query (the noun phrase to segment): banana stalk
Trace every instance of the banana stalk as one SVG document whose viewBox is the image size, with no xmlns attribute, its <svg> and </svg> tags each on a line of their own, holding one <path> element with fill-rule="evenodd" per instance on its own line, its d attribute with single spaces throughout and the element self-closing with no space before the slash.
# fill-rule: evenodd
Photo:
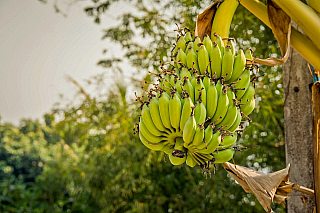
<svg viewBox="0 0 320 213">
<path fill-rule="evenodd" d="M 320 51 L 310 39 L 303 35 L 297 30 L 294 28 L 292 28 L 290 40 L 291 46 L 297 50 L 302 56 L 318 70 L 320 70 Z M 267 7 L 263 3 L 258 0 L 241 0 L 241 4 L 258 18 L 263 22 L 270 28 L 270 23 L 268 18 Z"/>
<path fill-rule="evenodd" d="M 318 41 L 319 40 L 320 30 L 320 19 L 314 10 L 309 6 L 305 4 L 299 0 L 273 0 L 281 9 L 295 21 L 298 25 L 309 37 L 314 43 L 317 47 L 319 49 L 320 49 L 320 45 Z"/>
<path fill-rule="evenodd" d="M 223 38 L 228 38 L 229 36 L 229 32 L 232 19 L 237 8 L 239 4 L 238 0 L 225 0 L 218 8 L 214 17 L 213 24 L 212 22 L 211 40 L 215 42 L 216 38 L 214 35 L 215 32 Z M 228 41 L 225 41 L 225 45 L 226 43 Z"/>
</svg>

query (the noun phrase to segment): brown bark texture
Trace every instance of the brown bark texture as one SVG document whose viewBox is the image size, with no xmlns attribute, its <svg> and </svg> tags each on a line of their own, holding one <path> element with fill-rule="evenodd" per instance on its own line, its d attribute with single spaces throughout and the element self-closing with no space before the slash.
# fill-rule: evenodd
<svg viewBox="0 0 320 213">
<path fill-rule="evenodd" d="M 317 213 L 320 213 L 320 83 L 318 80 L 312 87 L 312 99 L 313 107 L 312 105 L 313 113 L 313 140 L 314 160 L 314 167 L 315 195 L 316 201 Z"/>
<path fill-rule="evenodd" d="M 284 100 L 285 143 L 286 147 L 286 163 L 291 164 L 290 181 L 314 190 L 313 171 L 313 153 L 312 136 L 313 124 L 311 87 L 313 80 L 308 70 L 307 61 L 295 50 L 292 47 L 290 51 L 290 56 L 283 67 L 283 78 Z M 313 196 L 304 195 L 300 192 L 293 192 L 289 194 L 290 199 L 287 204 L 288 213 L 312 213 L 315 206 L 315 200 Z"/>
</svg>

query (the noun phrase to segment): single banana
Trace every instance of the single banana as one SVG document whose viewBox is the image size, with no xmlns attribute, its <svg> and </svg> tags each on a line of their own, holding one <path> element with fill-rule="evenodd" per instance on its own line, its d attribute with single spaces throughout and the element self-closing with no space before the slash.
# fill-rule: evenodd
<svg viewBox="0 0 320 213">
<path fill-rule="evenodd" d="M 225 49 L 224 54 L 222 58 L 222 64 L 221 77 L 222 77 L 227 81 L 231 78 L 233 70 L 234 58 L 231 50 L 231 46 L 229 45 L 227 45 Z"/>
<path fill-rule="evenodd" d="M 200 149 L 196 152 L 200 153 L 205 154 L 210 154 L 214 152 L 219 145 L 221 141 L 221 134 L 222 133 L 218 132 L 214 134 L 211 140 L 207 145 L 207 146 L 202 147 L 202 149 Z"/>
<path fill-rule="evenodd" d="M 209 145 L 211 142 L 218 143 L 218 145 L 216 146 L 218 146 L 221 140 L 221 135 L 220 131 L 216 132 L 212 135 L 212 136 L 210 141 L 205 141 L 205 143 L 203 143 L 196 147 L 199 150 L 206 149 Z M 214 151 L 213 149 L 212 153 Z M 213 127 L 214 129 L 214 124 Z"/>
<path fill-rule="evenodd" d="M 153 135 L 147 128 L 145 123 L 143 119 L 144 118 L 140 118 L 139 128 L 139 132 L 141 132 L 146 139 L 148 141 L 155 144 L 160 143 L 162 141 L 167 139 L 167 137 L 162 137 Z"/>
<path fill-rule="evenodd" d="M 219 48 L 221 53 L 221 58 L 224 54 L 225 46 L 223 41 L 221 37 L 219 35 L 215 34 L 215 40 Z"/>
<path fill-rule="evenodd" d="M 235 150 L 232 148 L 229 149 L 223 150 L 216 152 L 213 153 L 214 158 L 214 160 L 215 158 L 214 163 L 224 163 L 228 161 L 233 157 Z"/>
<path fill-rule="evenodd" d="M 149 107 L 145 104 L 142 109 L 141 115 L 144 122 L 146 126 L 150 133 L 156 136 L 168 135 L 167 134 L 167 133 L 159 131 L 153 122 L 150 111 Z"/>
<path fill-rule="evenodd" d="M 195 37 L 195 38 L 193 42 L 193 48 L 196 53 L 198 53 L 196 52 L 200 49 L 199 48 L 198 44 L 201 43 L 201 39 L 199 37 Z"/>
<path fill-rule="evenodd" d="M 186 162 L 187 165 L 193 168 L 197 163 L 194 159 L 191 154 L 188 153 L 187 157 Z"/>
<path fill-rule="evenodd" d="M 208 144 L 211 140 L 213 135 L 213 131 L 214 125 L 213 123 L 210 123 L 205 130 L 204 135 L 204 143 Z"/>
<path fill-rule="evenodd" d="M 253 97 L 252 99 L 248 101 L 248 103 L 242 106 L 241 105 L 241 110 L 244 114 L 248 116 L 254 109 L 255 107 L 255 100 Z"/>
<path fill-rule="evenodd" d="M 198 75 L 196 82 L 195 87 L 194 85 L 195 97 L 195 101 L 201 101 L 199 100 L 200 94 L 201 92 L 201 100 L 203 103 L 205 107 L 206 105 L 206 91 L 202 81 L 200 77 Z"/>
<path fill-rule="evenodd" d="M 233 106 L 231 105 L 235 103 L 231 100 L 236 99 L 234 92 L 229 88 L 227 90 L 227 94 L 229 101 L 229 106 Z"/>
<path fill-rule="evenodd" d="M 227 44 L 228 45 L 231 47 L 231 51 L 234 58 L 235 55 L 235 50 L 234 43 L 234 39 L 233 38 L 229 38 Z"/>
<path fill-rule="evenodd" d="M 209 62 L 209 55 L 207 51 L 205 46 L 203 45 L 201 45 L 199 50 L 198 51 L 198 63 L 201 76 L 202 75 L 206 72 L 204 71 L 209 71 L 210 73 L 211 68 Z"/>
<path fill-rule="evenodd" d="M 232 75 L 228 82 L 226 83 L 231 83 L 236 81 L 242 74 L 244 71 L 246 64 L 246 58 L 244 53 L 242 49 L 241 48 L 238 52 L 238 54 L 235 58 L 233 70 Z"/>
<path fill-rule="evenodd" d="M 247 60 L 249 61 L 245 64 L 248 64 L 249 69 L 251 66 L 252 68 L 251 62 L 252 64 L 253 57 L 252 52 L 253 54 L 253 50 L 252 49 L 248 49 L 245 53 L 246 60 Z"/>
<path fill-rule="evenodd" d="M 171 144 L 169 143 L 165 145 L 161 150 L 162 151 L 168 155 L 172 155 L 171 154 L 173 150 L 174 144 Z"/>
<path fill-rule="evenodd" d="M 210 79 L 208 75 L 206 75 L 203 79 L 203 84 L 206 92 L 208 90 L 210 83 Z"/>
<path fill-rule="evenodd" d="M 169 114 L 171 125 L 177 131 L 179 131 L 180 124 L 181 110 L 181 102 L 179 97 L 178 96 L 177 91 L 170 100 L 169 103 Z"/>
<path fill-rule="evenodd" d="M 245 69 L 245 70 L 241 76 L 239 77 L 239 81 L 237 83 L 234 87 L 234 88 L 236 91 L 236 93 L 235 94 L 237 99 L 240 100 L 246 91 L 249 85 L 250 81 L 250 71 L 247 69 Z"/>
<path fill-rule="evenodd" d="M 218 78 L 222 77 L 221 76 L 222 60 L 221 52 L 219 47 L 215 41 L 213 44 L 213 45 L 212 49 L 210 53 L 210 57 L 211 65 L 210 63 L 211 69 L 211 75 L 212 77 L 215 76 Z"/>
<path fill-rule="evenodd" d="M 193 68 L 197 70 L 199 70 L 198 59 L 198 57 L 196 53 L 193 48 L 191 48 L 189 47 L 186 60 L 187 60 L 187 67 L 189 68 Z"/>
<path fill-rule="evenodd" d="M 217 107 L 216 111 L 212 119 L 211 118 L 211 122 L 214 122 L 215 125 L 219 124 L 223 119 L 225 116 L 228 109 L 229 101 L 226 91 L 226 86 L 223 86 L 221 93 L 221 94 L 218 100 Z M 218 92 L 219 94 L 219 91 Z"/>
<path fill-rule="evenodd" d="M 181 64 L 177 64 L 177 66 L 175 67 L 179 68 L 185 66 L 187 66 L 187 57 L 185 53 L 182 49 L 179 49 L 178 52 L 176 59 L 176 61 L 183 63 Z"/>
<path fill-rule="evenodd" d="M 186 156 L 182 157 L 184 158 L 175 157 L 171 155 L 169 155 L 169 159 L 172 165 L 179 165 L 183 164 L 186 160 Z"/>
<path fill-rule="evenodd" d="M 192 101 L 192 103 L 195 103 L 195 93 L 194 88 L 190 82 L 189 79 L 185 79 L 183 85 L 183 90 L 186 90 L 190 97 Z"/>
<path fill-rule="evenodd" d="M 204 102 L 198 102 L 195 107 L 194 111 L 194 115 L 196 123 L 199 124 L 203 124 L 205 122 L 206 118 L 206 108 L 203 103 Z"/>
<path fill-rule="evenodd" d="M 218 97 L 217 90 L 215 84 L 213 80 L 211 80 L 209 87 L 207 91 L 206 97 L 207 99 L 206 103 L 207 107 L 206 106 L 207 112 L 207 117 L 208 117 L 212 118 L 215 113 L 217 107 Z"/>
<path fill-rule="evenodd" d="M 162 142 L 157 144 L 153 144 L 146 139 L 141 132 L 140 130 L 139 133 L 139 137 L 142 143 L 148 148 L 155 151 L 162 151 L 162 150 L 167 144 L 166 142 Z"/>
<path fill-rule="evenodd" d="M 203 40 L 203 44 L 204 44 L 207 51 L 209 54 L 211 52 L 212 48 L 213 45 L 211 40 L 209 36 L 207 35 L 206 35 Z"/>
<path fill-rule="evenodd" d="M 180 74 L 180 78 L 183 79 L 185 78 L 183 77 L 188 77 L 188 79 L 191 79 L 191 74 L 188 69 L 183 67 L 181 70 Z"/>
<path fill-rule="evenodd" d="M 178 39 L 176 47 L 176 49 L 175 53 L 180 49 L 183 51 L 185 51 L 186 46 L 186 42 L 183 36 L 180 36 Z"/>
<path fill-rule="evenodd" d="M 192 112 L 192 108 L 194 105 L 190 97 L 188 96 L 188 97 L 184 99 L 186 99 L 182 109 L 180 124 L 180 130 L 183 130 L 186 123 L 190 116 Z"/>
<path fill-rule="evenodd" d="M 149 106 L 151 117 L 153 121 L 153 122 L 157 128 L 158 129 L 161 131 L 163 131 L 169 133 L 170 130 L 166 128 L 163 124 L 160 116 L 159 107 L 159 99 L 155 97 L 153 97 L 150 102 Z"/>
<path fill-rule="evenodd" d="M 183 139 L 185 143 L 185 144 L 189 144 L 193 140 L 197 125 L 196 121 L 194 117 L 193 112 L 192 112 L 190 117 L 188 119 L 184 126 L 183 131 Z"/>
<path fill-rule="evenodd" d="M 230 135 L 224 136 L 220 143 L 219 147 L 218 145 L 218 150 L 220 150 L 227 149 L 231 147 L 236 143 L 237 139 L 237 133 L 233 133 L 233 135 Z"/>
<path fill-rule="evenodd" d="M 174 150 L 173 150 L 172 154 L 174 157 L 178 157 L 181 158 L 185 157 L 187 151 L 185 147 L 184 146 L 184 142 L 182 138 L 181 137 L 177 137 L 175 140 Z"/>
<path fill-rule="evenodd" d="M 198 125 L 198 126 L 195 133 L 193 140 L 191 143 L 192 145 L 196 146 L 200 145 L 203 141 L 204 137 L 204 126 L 202 125 Z"/>
<path fill-rule="evenodd" d="M 241 97 L 240 101 L 240 105 L 242 106 L 246 104 L 251 100 L 254 99 L 255 89 L 253 85 L 253 84 L 250 83 L 248 86 L 248 88 L 245 92 L 243 96 Z"/>
<path fill-rule="evenodd" d="M 159 109 L 161 120 L 164 126 L 169 129 L 173 132 L 173 131 L 170 120 L 169 112 L 169 108 L 170 96 L 166 93 L 162 93 L 161 97 L 159 99 Z"/>
<path fill-rule="evenodd" d="M 225 116 L 222 121 L 218 124 L 217 123 L 216 128 L 222 127 L 222 129 L 227 130 L 232 126 L 236 119 L 237 115 L 237 109 L 238 109 L 236 105 L 233 104 L 233 105 L 229 107 L 227 112 Z"/>
<path fill-rule="evenodd" d="M 230 132 L 234 132 L 239 126 L 241 122 L 241 120 L 242 118 L 240 109 L 238 109 L 237 112 L 237 116 L 235 121 L 232 126 L 228 129 Z"/>
<path fill-rule="evenodd" d="M 186 42 L 194 40 L 192 38 L 191 32 L 189 30 L 188 33 L 187 31 L 184 37 L 184 38 Z"/>
</svg>

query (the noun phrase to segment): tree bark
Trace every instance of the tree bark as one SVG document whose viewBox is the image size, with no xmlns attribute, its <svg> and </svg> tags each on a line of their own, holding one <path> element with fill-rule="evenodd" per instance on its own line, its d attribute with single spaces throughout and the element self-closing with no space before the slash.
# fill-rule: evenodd
<svg viewBox="0 0 320 213">
<path fill-rule="evenodd" d="M 311 90 L 310 86 L 313 82 L 312 76 L 308 70 L 307 62 L 298 52 L 291 48 L 290 52 L 290 56 L 283 67 L 284 108 L 285 135 L 286 155 L 286 164 L 291 163 L 290 182 L 296 183 L 311 189 L 314 189 L 313 173 L 313 157 L 312 134 L 313 126 L 312 105 Z M 312 213 L 315 206 L 315 199 L 311 196 L 303 196 L 303 193 L 292 191 L 290 194 L 290 199 L 287 204 L 288 213 L 302 213 L 300 212 Z"/>
</svg>

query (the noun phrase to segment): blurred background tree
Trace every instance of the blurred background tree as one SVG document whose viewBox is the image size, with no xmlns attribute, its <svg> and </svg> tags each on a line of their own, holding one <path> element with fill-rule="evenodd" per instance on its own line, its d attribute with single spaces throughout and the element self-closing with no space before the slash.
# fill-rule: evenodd
<svg viewBox="0 0 320 213">
<path fill-rule="evenodd" d="M 132 13 L 124 13 L 119 16 L 120 25 L 103 30 L 103 40 L 120 44 L 125 53 L 124 58 L 106 58 L 96 63 L 106 68 L 106 72 L 116 73 L 120 79 L 124 72 L 134 72 L 130 87 L 117 82 L 113 90 L 83 97 L 81 92 L 68 106 L 57 106 L 50 112 L 44 116 L 45 123 L 31 120 L 22 120 L 18 127 L 6 124 L 0 126 L 0 212 L 210 212 L 263 212 L 263 209 L 252 194 L 247 194 L 224 170 L 220 164 L 211 179 L 203 175 L 199 167 L 191 168 L 186 165 L 172 166 L 164 154 L 148 150 L 133 133 L 133 127 L 139 113 L 138 104 L 133 101 L 133 92 L 143 93 L 144 80 L 154 81 L 147 71 L 159 72 L 159 61 L 168 61 L 171 48 L 175 38 L 175 23 L 182 23 L 193 31 L 197 15 L 210 5 L 212 1 L 169 0 L 165 1 L 151 0 L 147 1 L 122 1 L 132 5 L 134 9 Z M 265 172 L 274 172 L 285 167 L 282 75 L 280 67 L 272 67 L 260 66 L 260 72 L 264 74 L 257 86 L 257 107 L 250 116 L 253 121 L 247 128 L 238 143 L 249 148 L 235 155 L 234 160 L 236 164 Z M 236 38 L 238 48 L 246 49 L 252 47 L 255 57 L 266 58 L 270 56 L 280 56 L 278 46 L 271 30 L 240 5 L 233 20 L 230 36 Z M 85 2 L 84 12 L 98 24 L 101 24 L 101 17 L 110 13 L 110 7 L 119 1 L 109 1 L 93 0 Z M 105 76 L 98 76 L 88 81 L 102 91 Z M 130 64 L 133 70 L 121 70 L 122 63 Z M 279 204 L 272 207 L 277 212 L 286 212 Z M 75 4 L 80 1 L 67 0 L 65 4 Z M 54 0 L 54 5 L 57 12 L 62 12 L 58 5 Z"/>
</svg>

